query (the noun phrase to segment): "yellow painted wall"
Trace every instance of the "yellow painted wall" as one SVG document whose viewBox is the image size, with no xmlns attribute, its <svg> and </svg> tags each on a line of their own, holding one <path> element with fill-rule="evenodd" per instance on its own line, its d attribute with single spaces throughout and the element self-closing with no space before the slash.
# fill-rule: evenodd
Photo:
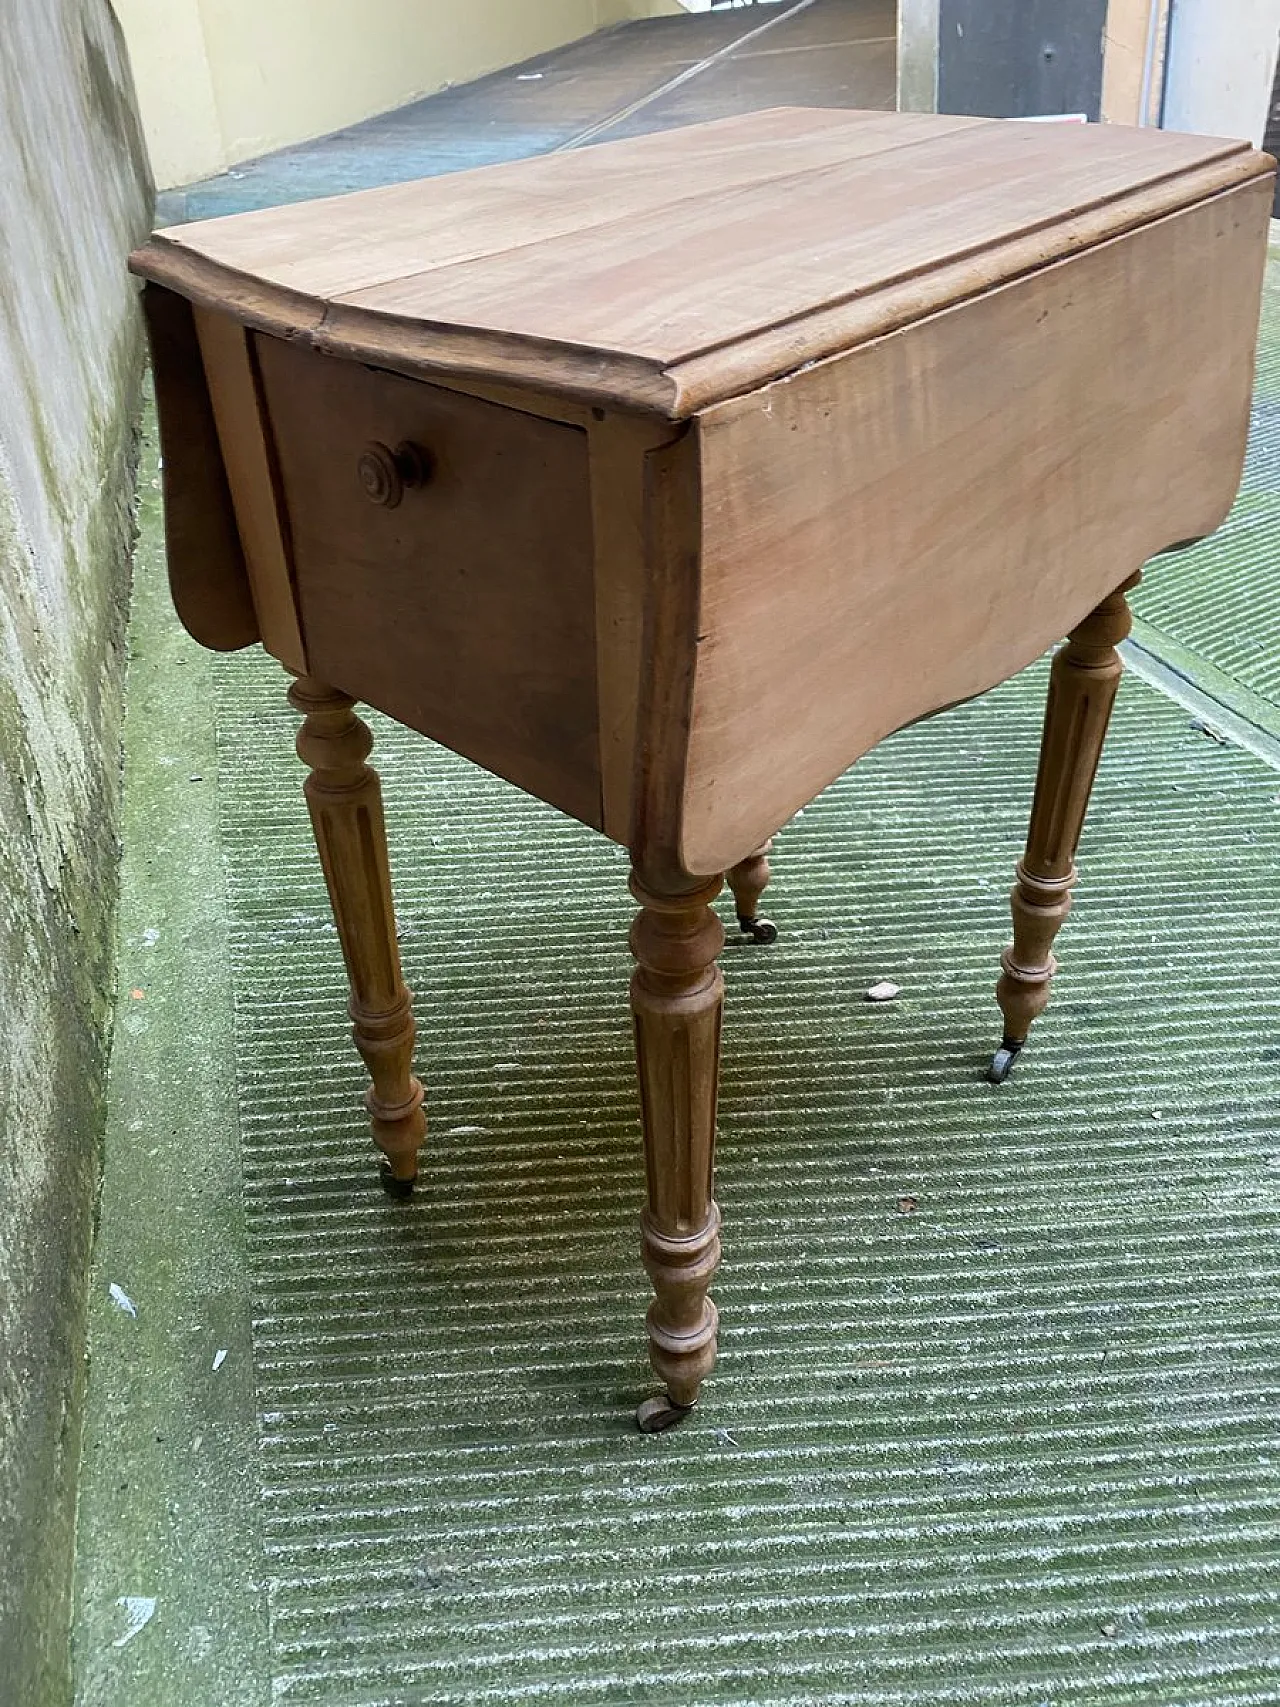
<svg viewBox="0 0 1280 1707">
<path fill-rule="evenodd" d="M 611 24 L 680 10 L 679 0 L 113 0 L 129 47 L 155 178 L 160 189 L 183 184 L 274 148 L 310 138 L 397 106 L 451 83 L 467 81 Z"/>
</svg>

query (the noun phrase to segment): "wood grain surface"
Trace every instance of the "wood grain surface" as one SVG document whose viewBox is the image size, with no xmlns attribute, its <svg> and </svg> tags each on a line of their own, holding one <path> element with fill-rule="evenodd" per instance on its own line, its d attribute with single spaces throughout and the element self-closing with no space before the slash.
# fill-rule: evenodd
<svg viewBox="0 0 1280 1707">
<path fill-rule="evenodd" d="M 650 409 L 677 418 L 881 332 L 915 314 L 1076 250 L 1271 168 L 1244 143 L 1112 127 L 1060 127 L 947 117 L 781 109 L 647 137 L 279 210 L 244 214 L 157 234 L 133 259 L 134 269 L 199 300 L 221 304 L 252 325 L 360 359 L 382 361 L 390 351 L 419 370 L 464 373 Z"/>
<path fill-rule="evenodd" d="M 840 110 L 798 111 L 784 108 L 576 150 L 174 227 L 157 236 L 164 245 L 180 248 L 280 287 L 323 299 L 341 297 L 435 270 L 499 256 L 577 232 L 598 230 L 696 195 L 709 197 L 901 146 L 905 141 L 982 125 L 983 120 Z"/>
<path fill-rule="evenodd" d="M 287 529 L 279 494 L 275 449 L 263 407 L 260 379 L 249 335 L 241 324 L 227 315 L 197 305 L 193 316 L 206 378 L 258 625 L 264 646 L 289 669 L 305 675 L 307 664 L 298 618 Z"/>
<path fill-rule="evenodd" d="M 277 446 L 302 618 L 312 672 L 597 828 L 601 822 L 590 491 L 586 434 L 581 430 L 261 336 L 256 351 Z M 430 477 L 393 508 L 372 502 L 360 482 L 359 460 L 373 443 L 392 447 L 414 442 L 428 454 Z"/>
<path fill-rule="evenodd" d="M 218 438 L 213 407 L 203 368 L 192 307 L 187 300 L 159 286 L 147 284 L 143 296 L 160 429 L 165 449 L 162 465 L 165 534 L 171 596 L 184 627 L 201 644 L 213 650 L 236 650 L 258 641 L 261 635 Z"/>
<path fill-rule="evenodd" d="M 636 900 L 632 997 L 648 1189 L 641 1252 L 655 1291 L 648 1318 L 651 1364 L 668 1391 L 639 1409 L 646 1430 L 683 1416 L 716 1358 L 717 1311 L 706 1293 L 721 1249 L 713 1172 L 723 982 L 715 962 L 724 932 L 711 905 L 728 871 L 741 929 L 766 942 L 773 927 L 757 917 L 772 833 L 892 730 L 999 684 L 1070 632 L 1055 668 L 1040 780 L 1000 989 L 1007 1067 L 1048 994 L 1054 933 L 1068 908 L 1074 852 L 1118 674 L 1124 583 L 1160 548 L 1212 532 L 1229 509 L 1242 469 L 1273 165 L 1243 144 L 1175 135 L 898 115 L 782 111 L 541 160 L 162 234 L 133 260 L 134 269 L 195 301 L 193 320 L 166 297 L 153 317 L 168 461 L 182 502 L 177 579 L 214 640 L 261 637 L 294 670 L 309 803 L 350 979 L 355 1039 L 373 1078 L 369 1106 L 389 1190 L 409 1191 L 424 1130 L 409 994 L 400 974 L 380 800 L 358 697 L 627 845 Z M 211 518 L 209 549 L 191 534 L 201 513 Z"/>
<path fill-rule="evenodd" d="M 982 692 L 1029 664 L 1160 548 L 1212 532 L 1232 504 L 1243 463 L 1270 188 L 1260 180 L 726 405 L 699 418 L 702 518 L 700 637 L 683 805 L 682 858 L 689 872 L 719 872 L 741 859 L 882 737 L 920 715 Z"/>
</svg>

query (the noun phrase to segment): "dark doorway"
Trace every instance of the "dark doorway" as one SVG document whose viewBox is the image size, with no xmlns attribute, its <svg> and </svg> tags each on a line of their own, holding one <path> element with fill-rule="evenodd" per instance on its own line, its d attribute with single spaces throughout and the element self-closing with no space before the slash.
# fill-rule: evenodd
<svg viewBox="0 0 1280 1707">
<path fill-rule="evenodd" d="M 1019 117 L 1079 111 L 1093 121 L 1100 119 L 1103 66 L 1103 39 L 1108 0 L 940 0 L 938 106 L 941 112 L 998 117 Z"/>
</svg>

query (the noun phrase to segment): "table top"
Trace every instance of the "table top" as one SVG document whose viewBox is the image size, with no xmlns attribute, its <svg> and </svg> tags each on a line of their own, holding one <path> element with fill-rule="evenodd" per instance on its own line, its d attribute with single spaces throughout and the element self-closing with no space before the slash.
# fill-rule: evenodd
<svg viewBox="0 0 1280 1707">
<path fill-rule="evenodd" d="M 133 257 L 133 270 L 256 326 L 353 358 L 528 384 L 680 418 L 1013 277 L 1269 171 L 1273 162 L 1244 143 L 1149 130 L 839 110 L 779 109 L 576 151 L 167 229 Z"/>
</svg>

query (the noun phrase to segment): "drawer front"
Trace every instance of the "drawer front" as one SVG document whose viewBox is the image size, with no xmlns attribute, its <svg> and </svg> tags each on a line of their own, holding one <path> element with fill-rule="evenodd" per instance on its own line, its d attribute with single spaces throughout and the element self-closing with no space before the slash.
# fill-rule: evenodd
<svg viewBox="0 0 1280 1707">
<path fill-rule="evenodd" d="M 586 434 L 580 429 L 258 335 L 256 349 L 283 489 L 302 627 L 311 672 L 597 828 L 601 820 L 590 494 Z"/>
</svg>

